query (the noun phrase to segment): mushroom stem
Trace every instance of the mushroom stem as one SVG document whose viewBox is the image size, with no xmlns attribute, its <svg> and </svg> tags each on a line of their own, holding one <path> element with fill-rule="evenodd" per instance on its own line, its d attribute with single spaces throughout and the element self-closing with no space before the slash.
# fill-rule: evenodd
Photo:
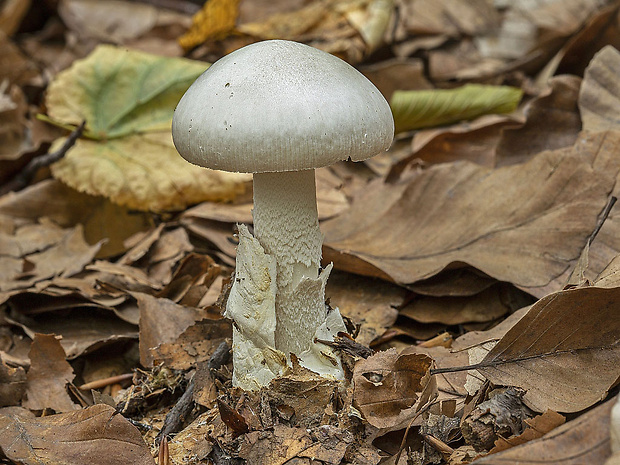
<svg viewBox="0 0 620 465">
<path fill-rule="evenodd" d="M 308 279 L 316 283 L 319 273 L 323 236 L 319 228 L 316 199 L 315 170 L 309 170 L 254 174 L 254 208 L 253 212 L 255 236 L 267 254 L 276 258 L 277 265 L 276 320 L 275 347 L 288 356 L 291 352 L 297 355 L 310 348 L 317 328 L 325 322 L 326 312 L 324 301 L 324 286 L 308 288 Z M 325 281 L 328 276 L 321 276 Z"/>
</svg>

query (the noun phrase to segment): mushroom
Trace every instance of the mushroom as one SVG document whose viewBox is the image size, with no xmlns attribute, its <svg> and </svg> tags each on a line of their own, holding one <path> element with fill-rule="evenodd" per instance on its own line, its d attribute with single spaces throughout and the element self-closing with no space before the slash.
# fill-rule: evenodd
<svg viewBox="0 0 620 465">
<path fill-rule="evenodd" d="M 320 271 L 321 252 L 323 237 L 319 228 L 316 200 L 315 169 L 346 159 L 361 161 L 389 148 L 395 132 L 390 107 L 378 89 L 352 66 L 330 54 L 300 43 L 281 40 L 268 40 L 243 47 L 218 60 L 194 82 L 179 102 L 173 118 L 172 133 L 176 149 L 189 162 L 208 168 L 237 172 L 253 173 L 254 238 L 245 225 L 240 225 L 235 276 L 224 315 L 234 320 L 233 343 L 234 384 L 252 391 L 266 385 L 290 362 L 293 353 L 302 365 L 322 375 L 342 379 L 343 373 L 339 358 L 329 347 L 314 340 L 331 338 L 345 327 L 338 310 L 328 310 L 325 304 L 324 291 L 331 264 Z"/>
</svg>

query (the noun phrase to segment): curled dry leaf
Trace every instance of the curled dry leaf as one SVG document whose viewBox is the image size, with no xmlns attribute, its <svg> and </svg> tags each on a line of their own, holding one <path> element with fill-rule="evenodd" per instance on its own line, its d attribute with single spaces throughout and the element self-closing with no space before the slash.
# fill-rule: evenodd
<svg viewBox="0 0 620 465">
<path fill-rule="evenodd" d="M 104 404 L 99 404 L 74 412 L 37 418 L 7 409 L 0 410 L 0 451 L 12 461 L 26 465 L 38 465 L 42 463 L 68 464 L 87 463 L 93 465 L 102 465 L 126 463 L 137 465 L 155 465 L 149 450 L 137 428 L 121 415 L 117 415 L 114 408 Z"/>
<path fill-rule="evenodd" d="M 599 464 L 604 462 L 611 454 L 609 429 L 610 423 L 610 412 L 614 402 L 607 402 L 585 413 L 576 419 L 568 422 L 554 429 L 540 438 L 495 454 L 490 455 L 476 460 L 475 464 L 492 465 L 503 465 L 509 463 L 526 463 L 534 465 L 543 465 L 551 463 L 566 465 Z"/>
<path fill-rule="evenodd" d="M 579 256 L 587 238 L 596 227 L 598 215 L 605 205 L 620 167 L 616 149 L 620 141 L 620 133 L 610 132 L 603 134 L 584 134 L 578 139 L 573 148 L 544 152 L 527 163 L 493 170 L 462 162 L 432 166 L 426 170 L 415 172 L 390 185 L 376 179 L 355 198 L 350 209 L 323 224 L 325 235 L 324 254 L 326 261 L 333 261 L 338 268 L 407 284 L 434 276 L 451 265 L 466 263 L 499 280 L 510 282 L 529 293 L 540 297 L 563 286 L 566 273 Z"/>
<path fill-rule="evenodd" d="M 22 367 L 10 367 L 2 359 L 1 352 L 0 355 L 0 407 L 11 406 L 18 406 L 26 390 L 26 373 Z"/>
<path fill-rule="evenodd" d="M 495 446 L 489 453 L 496 453 L 523 444 L 532 440 L 537 439 L 559 426 L 565 423 L 566 419 L 565 417 L 551 410 L 547 410 L 546 412 L 530 419 L 523 420 L 527 426 L 525 430 L 520 435 L 513 437 L 507 439 L 501 436 L 495 441 Z"/>
<path fill-rule="evenodd" d="M 435 394 L 436 388 L 434 378 L 430 376 L 429 371 L 433 362 L 431 358 L 424 354 L 399 354 L 395 348 L 376 354 L 366 359 L 357 362 L 354 369 L 353 380 L 354 385 L 353 400 L 354 406 L 360 410 L 366 420 L 374 427 L 392 430 L 401 428 L 406 426 L 420 408 Z"/>
<path fill-rule="evenodd" d="M 528 313 L 513 326 L 483 360 L 479 369 L 493 384 L 515 386 L 526 390 L 523 402 L 534 410 L 540 412 L 550 409 L 561 412 L 578 412 L 605 398 L 609 389 L 620 380 L 620 346 L 618 342 L 620 327 L 616 304 L 620 296 L 620 288 L 607 289 L 591 287 L 563 291 L 547 296 L 532 306 Z"/>
</svg>

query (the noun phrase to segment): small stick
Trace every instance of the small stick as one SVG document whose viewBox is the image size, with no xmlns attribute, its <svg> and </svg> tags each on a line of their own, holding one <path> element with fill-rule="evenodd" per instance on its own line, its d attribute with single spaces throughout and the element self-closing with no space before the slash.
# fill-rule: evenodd
<svg viewBox="0 0 620 465">
<path fill-rule="evenodd" d="M 120 375 L 114 376 L 93 381 L 79 386 L 79 390 L 85 390 L 98 389 L 114 384 L 119 383 L 123 381 L 130 380 L 134 377 L 133 373 L 126 373 Z"/>
<path fill-rule="evenodd" d="M 0 196 L 12 191 L 18 191 L 26 187 L 35 175 L 39 168 L 50 165 L 64 157 L 68 150 L 75 144 L 77 140 L 82 134 L 87 121 L 83 121 L 75 130 L 73 130 L 64 143 L 57 151 L 39 156 L 33 159 L 10 181 L 0 188 Z"/>
<path fill-rule="evenodd" d="M 423 439 L 432 447 L 436 450 L 446 459 L 454 452 L 454 449 L 452 448 L 444 442 L 437 438 L 431 435 L 426 434 L 422 434 Z"/>
<path fill-rule="evenodd" d="M 158 461 L 158 465 L 170 465 L 170 458 L 169 453 L 168 440 L 166 436 L 164 436 L 161 441 L 159 446 Z"/>
</svg>

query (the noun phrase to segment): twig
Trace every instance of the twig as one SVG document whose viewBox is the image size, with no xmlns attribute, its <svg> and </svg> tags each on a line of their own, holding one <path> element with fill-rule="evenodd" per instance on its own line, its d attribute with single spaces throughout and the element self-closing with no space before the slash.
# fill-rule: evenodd
<svg viewBox="0 0 620 465">
<path fill-rule="evenodd" d="M 617 197 L 611 196 L 603 211 L 599 220 L 594 230 L 588 238 L 587 244 L 591 244 L 597 236 L 608 217 L 613 207 L 617 201 Z"/>
<path fill-rule="evenodd" d="M 97 389 L 101 388 L 124 381 L 133 379 L 134 373 L 126 373 L 119 375 L 115 376 L 97 380 L 79 386 L 79 390 L 86 390 Z"/>
<path fill-rule="evenodd" d="M 161 441 L 163 438 L 180 431 L 183 425 L 190 417 L 194 409 L 195 403 L 193 398 L 195 387 L 195 377 L 193 376 L 188 385 L 186 390 L 166 416 L 162 428 L 157 437 L 157 441 Z M 208 366 L 209 370 L 213 370 L 217 369 L 228 362 L 230 357 L 230 348 L 224 340 L 212 354 L 208 362 Z"/>
<path fill-rule="evenodd" d="M 409 431 L 414 422 L 418 417 L 429 409 L 435 402 L 438 396 L 436 395 L 426 403 L 414 416 L 410 421 L 406 428 L 394 463 L 398 465 L 403 449 L 404 450 Z"/>
<path fill-rule="evenodd" d="M 158 461 L 158 465 L 170 465 L 170 459 L 169 452 L 168 441 L 166 436 L 164 436 L 161 441 L 159 446 Z"/>
<path fill-rule="evenodd" d="M 82 134 L 87 121 L 83 121 L 67 138 L 63 145 L 57 151 L 42 155 L 33 159 L 10 181 L 0 188 L 0 196 L 12 191 L 18 191 L 26 187 L 40 168 L 50 165 L 64 157 L 67 152 L 75 143 Z"/>
</svg>

